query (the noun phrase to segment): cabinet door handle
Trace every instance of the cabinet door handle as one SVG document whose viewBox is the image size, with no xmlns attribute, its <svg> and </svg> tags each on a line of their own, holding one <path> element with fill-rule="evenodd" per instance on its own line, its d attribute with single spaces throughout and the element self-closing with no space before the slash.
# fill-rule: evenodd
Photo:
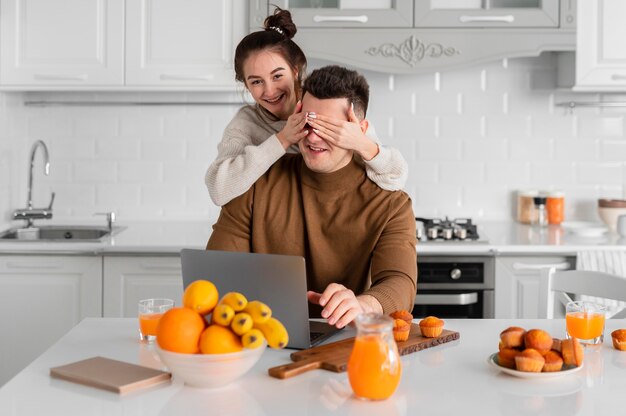
<svg viewBox="0 0 626 416">
<path fill-rule="evenodd" d="M 515 262 L 512 266 L 514 270 L 540 270 L 548 268 L 554 268 L 558 270 L 567 270 L 570 266 L 568 262 L 555 263 L 551 264 L 535 264 L 521 263 Z"/>
<path fill-rule="evenodd" d="M 10 261 L 6 263 L 7 269 L 59 269 L 63 267 L 62 263 L 55 262 L 45 263 L 21 262 Z"/>
<path fill-rule="evenodd" d="M 459 17 L 459 21 L 463 23 L 486 22 L 496 22 L 513 23 L 515 19 L 514 15 L 491 16 L 472 16 L 464 15 Z"/>
<path fill-rule="evenodd" d="M 180 263 L 176 264 L 171 264 L 170 262 L 150 261 L 145 260 L 140 263 L 140 268 L 146 270 L 155 270 L 172 271 L 176 271 L 180 272 L 181 268 Z"/>
<path fill-rule="evenodd" d="M 214 74 L 197 75 L 193 75 L 171 74 L 161 74 L 160 77 L 161 80 L 167 80 L 190 81 L 210 81 L 214 79 Z"/>
<path fill-rule="evenodd" d="M 368 15 L 352 16 L 327 16 L 315 15 L 312 20 L 317 23 L 322 22 L 347 22 L 368 23 Z"/>
<path fill-rule="evenodd" d="M 611 76 L 611 80 L 619 81 L 620 80 L 626 80 L 626 75 L 620 74 L 612 74 Z"/>
<path fill-rule="evenodd" d="M 38 80 L 43 80 L 66 81 L 85 81 L 89 78 L 87 74 L 69 74 L 65 75 L 61 74 L 55 75 L 57 74 L 34 74 L 34 78 Z"/>
</svg>

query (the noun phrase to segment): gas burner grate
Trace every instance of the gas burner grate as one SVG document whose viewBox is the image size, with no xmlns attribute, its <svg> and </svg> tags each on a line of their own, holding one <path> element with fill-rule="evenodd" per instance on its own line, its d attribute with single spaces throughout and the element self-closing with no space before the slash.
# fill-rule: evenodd
<svg viewBox="0 0 626 416">
<path fill-rule="evenodd" d="M 477 228 L 470 218 L 462 218 L 450 219 L 446 217 L 442 219 L 438 218 L 429 219 L 416 217 L 415 219 L 423 224 L 423 229 L 418 227 L 417 237 L 420 240 L 424 238 L 428 240 L 437 240 L 450 241 L 469 240 L 474 241 L 479 239 Z M 423 235 L 420 235 L 420 230 L 422 231 Z"/>
</svg>

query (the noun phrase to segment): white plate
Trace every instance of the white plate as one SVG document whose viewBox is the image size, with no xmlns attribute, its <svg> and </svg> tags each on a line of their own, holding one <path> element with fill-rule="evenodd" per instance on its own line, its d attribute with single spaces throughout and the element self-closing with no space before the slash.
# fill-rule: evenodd
<svg viewBox="0 0 626 416">
<path fill-rule="evenodd" d="M 567 222 L 563 222 L 561 225 L 562 228 L 567 231 L 576 234 L 580 236 L 589 237 L 596 237 L 601 236 L 608 231 L 608 227 L 599 223 L 582 221 L 571 221 Z"/>
<path fill-rule="evenodd" d="M 542 379 L 558 377 L 574 373 L 582 369 L 584 364 L 578 367 L 570 367 L 557 372 L 542 372 L 538 373 L 532 372 L 525 372 L 516 370 L 501 366 L 498 363 L 497 357 L 497 353 L 493 353 L 488 359 L 489 364 L 493 366 L 499 370 L 503 372 L 517 377 L 531 379 Z"/>
</svg>

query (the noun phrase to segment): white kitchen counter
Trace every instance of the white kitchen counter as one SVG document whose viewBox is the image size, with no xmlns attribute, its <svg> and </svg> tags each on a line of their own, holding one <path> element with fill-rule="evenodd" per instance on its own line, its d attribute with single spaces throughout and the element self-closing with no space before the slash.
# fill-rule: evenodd
<svg viewBox="0 0 626 416">
<path fill-rule="evenodd" d="M 564 337 L 564 320 L 447 320 L 446 328 L 460 332 L 459 340 L 402 357 L 403 373 L 399 388 L 390 399 L 380 402 L 358 401 L 352 394 L 346 374 L 315 370 L 283 381 L 267 376 L 267 368 L 289 362 L 289 350 L 278 351 L 267 349 L 261 359 L 245 377 L 229 386 L 216 390 L 186 387 L 177 381 L 123 396 L 49 377 L 49 368 L 98 355 L 157 368 L 161 366 L 151 347 L 137 341 L 137 319 L 85 319 L 42 355 L 0 389 L 0 414 L 4 416 L 61 415 L 187 415 L 191 414 L 242 415 L 405 415 L 428 414 L 455 415 L 519 415 L 538 414 L 561 415 L 618 415 L 626 405 L 626 376 L 626 353 L 614 350 L 608 335 L 600 348 L 585 350 L 584 367 L 578 372 L 557 378 L 540 380 L 522 379 L 507 375 L 488 365 L 487 358 L 497 350 L 500 331 L 511 325 L 548 330 L 554 337 Z M 626 325 L 626 320 L 608 320 L 605 333 Z"/>
<path fill-rule="evenodd" d="M 608 233 L 601 237 L 587 238 L 568 233 L 558 226 L 551 226 L 542 230 L 513 222 L 480 222 L 478 232 L 484 242 L 462 241 L 458 242 L 418 242 L 418 254 L 427 255 L 573 255 L 582 250 L 626 250 L 626 239 L 614 233 Z M 120 222 L 116 225 L 125 228 L 113 236 L 105 238 L 100 242 L 83 243 L 79 242 L 22 242 L 0 241 L 0 254 L 17 253 L 33 254 L 54 253 L 99 254 L 154 254 L 177 255 L 181 248 L 204 248 L 212 230 L 213 221 L 171 221 L 167 222 Z"/>
</svg>

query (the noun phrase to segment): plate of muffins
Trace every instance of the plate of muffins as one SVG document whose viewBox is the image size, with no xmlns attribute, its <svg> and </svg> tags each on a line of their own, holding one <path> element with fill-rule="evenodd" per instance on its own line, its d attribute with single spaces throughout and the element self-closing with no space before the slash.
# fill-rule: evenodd
<svg viewBox="0 0 626 416">
<path fill-rule="evenodd" d="M 488 363 L 504 373 L 523 378 L 552 378 L 574 373 L 583 368 L 584 351 L 582 345 L 575 339 L 555 339 L 546 331 L 539 329 L 533 329 L 527 330 L 520 327 L 508 327 L 500 333 L 499 351 L 490 355 L 488 359 Z"/>
</svg>

